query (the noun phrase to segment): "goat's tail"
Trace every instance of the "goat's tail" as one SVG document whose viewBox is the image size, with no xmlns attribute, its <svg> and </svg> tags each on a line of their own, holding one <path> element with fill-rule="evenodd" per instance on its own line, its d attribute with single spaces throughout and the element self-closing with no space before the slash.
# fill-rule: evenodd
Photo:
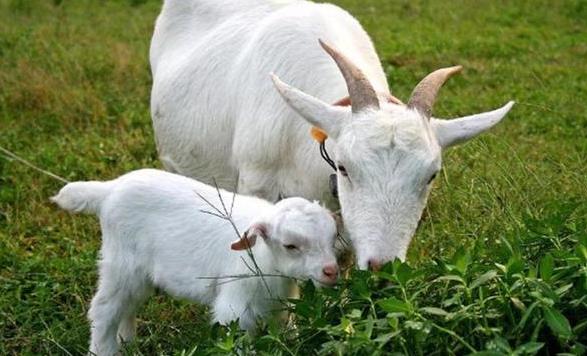
<svg viewBox="0 0 587 356">
<path fill-rule="evenodd" d="M 60 190 L 58 194 L 50 199 L 60 207 L 65 210 L 75 213 L 85 213 L 98 214 L 100 210 L 102 203 L 111 191 L 112 186 L 112 182 L 86 181 L 88 182 L 75 182 L 67 184 Z"/>
</svg>

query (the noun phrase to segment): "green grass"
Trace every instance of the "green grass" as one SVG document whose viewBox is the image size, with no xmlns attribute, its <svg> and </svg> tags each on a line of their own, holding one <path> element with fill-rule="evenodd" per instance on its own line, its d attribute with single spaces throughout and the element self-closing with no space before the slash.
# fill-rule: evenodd
<svg viewBox="0 0 587 356">
<path fill-rule="evenodd" d="M 488 349 L 503 353 L 532 351 L 540 347 L 540 353 L 584 352 L 587 311 L 587 266 L 584 257 L 587 220 L 587 79 L 586 1 L 582 0 L 552 1 L 376 1 L 342 0 L 334 2 L 356 15 L 373 38 L 395 95 L 405 100 L 416 83 L 427 73 L 442 66 L 462 64 L 466 70 L 444 87 L 435 112 L 438 117 L 450 117 L 496 108 L 512 98 L 518 102 L 505 121 L 490 133 L 445 154 L 442 178 L 437 183 L 409 253 L 408 265 L 387 265 L 388 274 L 368 275 L 359 272 L 335 290 L 316 293 L 306 286 L 303 300 L 296 307 L 298 329 L 283 332 L 269 328 L 256 340 L 217 326 L 211 329 L 205 309 L 162 296 L 154 297 L 140 314 L 139 341 L 128 347 L 128 353 L 230 352 L 236 347 L 252 347 L 271 354 L 304 353 L 344 353 L 373 354 L 383 350 L 417 354 L 461 354 Z M 159 166 L 149 116 L 150 75 L 147 50 L 160 1 L 30 0 L 0 0 L 0 145 L 69 180 L 112 178 L 135 168 Z M 86 352 L 89 330 L 85 315 L 96 281 L 95 263 L 100 242 L 98 224 L 94 218 L 66 215 L 47 202 L 62 184 L 24 166 L 0 157 L 0 354 L 80 354 Z M 474 280 L 485 274 L 480 286 Z"/>
</svg>

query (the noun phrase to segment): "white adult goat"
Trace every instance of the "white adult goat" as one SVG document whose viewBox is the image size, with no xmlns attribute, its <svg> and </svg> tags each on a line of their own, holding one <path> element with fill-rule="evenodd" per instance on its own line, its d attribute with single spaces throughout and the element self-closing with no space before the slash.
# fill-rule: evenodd
<svg viewBox="0 0 587 356">
<path fill-rule="evenodd" d="M 375 267 L 395 257 L 404 258 L 426 203 L 431 183 L 441 166 L 441 150 L 469 139 L 497 124 L 512 107 L 513 101 L 497 110 L 449 121 L 431 118 L 432 107 L 439 89 L 460 67 L 445 68 L 433 72 L 420 82 L 406 105 L 391 95 L 383 70 L 370 39 L 355 18 L 336 6 L 304 1 L 238 0 L 165 0 L 153 37 L 150 58 L 154 80 L 151 102 L 152 116 L 160 158 L 167 169 L 208 182 L 215 178 L 222 187 L 232 187 L 238 176 L 238 191 L 274 201 L 280 196 L 297 196 L 324 200 L 328 198 L 331 169 L 318 154 L 318 146 L 307 134 L 312 124 L 330 135 L 326 145 L 338 167 L 338 192 L 343 220 L 354 246 L 360 268 Z M 268 79 L 271 71 L 301 90 L 293 89 L 274 77 L 274 82 L 285 101 L 280 98 Z M 329 105 L 346 97 L 352 108 Z M 329 56 L 319 47 L 318 38 L 331 45 L 322 44 Z"/>
<path fill-rule="evenodd" d="M 53 200 L 62 208 L 74 212 L 92 213 L 99 215 L 102 231 L 102 240 L 99 288 L 92 301 L 89 316 L 92 324 L 90 351 L 98 355 L 114 355 L 118 350 L 117 335 L 124 340 L 131 340 L 135 334 L 135 313 L 137 308 L 149 295 L 153 287 L 158 287 L 175 296 L 208 304 L 213 307 L 213 320 L 223 323 L 239 318 L 239 324 L 244 329 L 250 330 L 256 326 L 256 321 L 281 308 L 280 301 L 293 295 L 293 280 L 274 275 L 282 275 L 302 279 L 311 279 L 318 285 L 329 285 L 337 282 L 338 270 L 334 253 L 334 241 L 336 234 L 335 220 L 325 208 L 301 198 L 288 198 L 275 204 L 253 197 L 236 195 L 232 206 L 233 194 L 178 175 L 156 170 L 138 170 L 106 182 L 77 182 L 66 185 Z M 240 278 L 234 276 L 250 275 L 254 265 L 268 277 Z M 235 227 L 227 220 L 210 214 L 217 214 L 213 206 L 217 207 L 226 216 L 229 212 Z M 235 243 L 235 228 L 245 232 Z M 230 246 L 234 250 L 246 250 L 249 245 L 251 253 L 230 251 Z M 261 237 L 264 243 L 256 243 L 257 237 Z"/>
</svg>

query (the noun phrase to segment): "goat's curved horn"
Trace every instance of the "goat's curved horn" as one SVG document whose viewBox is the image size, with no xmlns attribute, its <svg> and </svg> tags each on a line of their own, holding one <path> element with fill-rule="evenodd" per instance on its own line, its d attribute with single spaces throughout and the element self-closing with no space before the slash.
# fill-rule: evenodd
<svg viewBox="0 0 587 356">
<path fill-rule="evenodd" d="M 355 113 L 367 108 L 380 109 L 379 101 L 375 90 L 362 71 L 351 62 L 348 58 L 332 47 L 321 40 L 319 40 L 320 44 L 323 48 L 334 60 L 342 73 L 347 85 L 351 102 L 352 112 Z"/>
<path fill-rule="evenodd" d="M 454 66 L 436 70 L 425 77 L 414 89 L 408 102 L 408 107 L 416 109 L 423 113 L 426 117 L 430 118 L 432 113 L 432 108 L 436 99 L 439 90 L 450 77 L 462 70 L 462 66 Z"/>
</svg>

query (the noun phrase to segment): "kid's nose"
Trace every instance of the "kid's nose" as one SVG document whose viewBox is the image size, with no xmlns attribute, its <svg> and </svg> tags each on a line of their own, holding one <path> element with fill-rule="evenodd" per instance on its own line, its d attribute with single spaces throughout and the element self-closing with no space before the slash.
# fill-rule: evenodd
<svg viewBox="0 0 587 356">
<path fill-rule="evenodd" d="M 323 273 L 327 280 L 334 283 L 337 280 L 338 276 L 338 266 L 335 264 L 327 264 L 329 265 L 325 265 L 323 269 Z"/>
</svg>

